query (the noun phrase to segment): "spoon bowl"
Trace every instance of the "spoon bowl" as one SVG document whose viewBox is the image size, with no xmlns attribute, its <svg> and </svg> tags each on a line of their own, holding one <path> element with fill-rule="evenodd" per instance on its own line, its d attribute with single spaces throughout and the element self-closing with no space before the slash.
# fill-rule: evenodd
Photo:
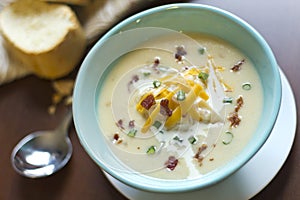
<svg viewBox="0 0 300 200">
<path fill-rule="evenodd" d="M 59 170 L 66 165 L 71 157 L 72 153 L 72 145 L 70 140 L 67 135 L 70 122 L 73 114 L 69 112 L 64 119 L 59 127 L 54 130 L 42 131 L 33 132 L 25 137 L 17 144 L 13 150 L 11 155 L 11 159 L 12 165 L 16 172 L 26 177 L 33 178 L 38 178 L 48 176 L 54 173 Z"/>
</svg>

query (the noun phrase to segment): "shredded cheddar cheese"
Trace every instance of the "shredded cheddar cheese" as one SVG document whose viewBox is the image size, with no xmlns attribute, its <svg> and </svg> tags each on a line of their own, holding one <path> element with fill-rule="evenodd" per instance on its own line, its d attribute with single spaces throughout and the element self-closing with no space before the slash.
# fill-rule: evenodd
<svg viewBox="0 0 300 200">
<path fill-rule="evenodd" d="M 175 126 L 181 119 L 182 115 L 190 114 L 194 120 L 201 121 L 202 119 L 199 113 L 197 113 L 195 106 L 199 106 L 198 102 L 201 100 L 206 101 L 209 99 L 209 96 L 205 90 L 205 85 L 199 80 L 198 75 L 201 71 L 200 68 L 192 67 L 185 71 L 174 76 L 169 76 L 162 78 L 158 81 L 162 84 L 158 87 L 154 87 L 147 91 L 147 93 L 142 96 L 136 106 L 136 110 L 141 114 L 146 116 L 147 118 L 141 130 L 143 133 L 147 132 L 152 125 L 159 114 L 162 108 L 159 103 L 162 99 L 168 100 L 169 104 L 168 105 L 172 111 L 172 115 L 167 117 L 165 123 L 165 127 L 169 129 Z M 153 95 L 156 103 L 151 106 L 154 107 L 149 110 L 142 106 L 142 102 L 146 100 L 149 95 Z M 176 96 L 179 90 L 185 94 L 185 98 L 181 100 L 177 100 Z"/>
</svg>

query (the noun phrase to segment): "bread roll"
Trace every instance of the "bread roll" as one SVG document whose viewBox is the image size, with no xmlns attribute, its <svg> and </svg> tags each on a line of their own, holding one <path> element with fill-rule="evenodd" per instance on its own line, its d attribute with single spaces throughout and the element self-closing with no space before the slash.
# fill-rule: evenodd
<svg viewBox="0 0 300 200">
<path fill-rule="evenodd" d="M 86 42 L 84 34 L 80 24 L 71 8 L 63 4 L 47 3 L 36 0 L 19 0 L 5 7 L 0 14 L 0 26 L 1 32 L 6 43 L 5 44 L 9 52 L 14 55 L 27 67 L 37 75 L 44 78 L 51 79 L 59 78 L 66 75 L 72 71 L 82 58 L 86 46 Z"/>
</svg>

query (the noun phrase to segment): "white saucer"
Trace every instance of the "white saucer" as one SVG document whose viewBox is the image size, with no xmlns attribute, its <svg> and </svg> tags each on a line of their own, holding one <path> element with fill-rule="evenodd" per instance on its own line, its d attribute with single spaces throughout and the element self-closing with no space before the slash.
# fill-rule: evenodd
<svg viewBox="0 0 300 200">
<path fill-rule="evenodd" d="M 281 73 L 282 87 L 282 99 L 281 106 L 277 120 L 273 130 L 270 136 L 264 145 L 254 157 L 245 165 L 239 170 L 231 176 L 223 181 L 215 185 L 208 188 L 192 192 L 171 194 L 166 194 L 154 193 L 143 191 L 127 186 L 106 173 L 105 174 L 114 187 L 129 199 L 134 200 L 142 199 L 143 200 L 151 200 L 156 199 L 169 200 L 190 199 L 188 200 L 199 199 L 200 196 L 203 199 L 250 199 L 262 190 L 276 175 L 284 163 L 291 149 L 294 140 L 297 121 L 295 99 L 292 90 L 286 77 L 282 71 Z M 274 154 L 274 149 L 281 149 Z M 284 133 L 284 137 L 282 137 L 282 133 Z M 290 124 L 287 127 L 286 124 Z"/>
</svg>

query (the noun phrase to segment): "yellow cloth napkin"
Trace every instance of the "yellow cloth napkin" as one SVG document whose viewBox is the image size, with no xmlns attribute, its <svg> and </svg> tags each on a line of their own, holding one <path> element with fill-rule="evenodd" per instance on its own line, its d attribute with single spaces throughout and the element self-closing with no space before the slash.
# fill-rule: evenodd
<svg viewBox="0 0 300 200">
<path fill-rule="evenodd" d="M 136 5 L 139 0 L 90 0 L 90 3 L 80 6 L 74 6 L 74 9 L 82 25 L 89 45 L 93 42 L 104 32 L 119 20 L 127 13 L 126 11 Z M 16 80 L 32 73 L 24 67 L 18 60 L 14 58 L 14 55 L 9 55 L 6 50 L 3 44 L 3 39 L 0 34 L 0 85 Z M 0 10 L 5 6 L 15 0 L 0 0 Z M 50 0 L 59 2 L 61 1 L 66 2 L 69 0 Z M 69 2 L 74 2 L 74 0 L 70 0 Z"/>
</svg>

